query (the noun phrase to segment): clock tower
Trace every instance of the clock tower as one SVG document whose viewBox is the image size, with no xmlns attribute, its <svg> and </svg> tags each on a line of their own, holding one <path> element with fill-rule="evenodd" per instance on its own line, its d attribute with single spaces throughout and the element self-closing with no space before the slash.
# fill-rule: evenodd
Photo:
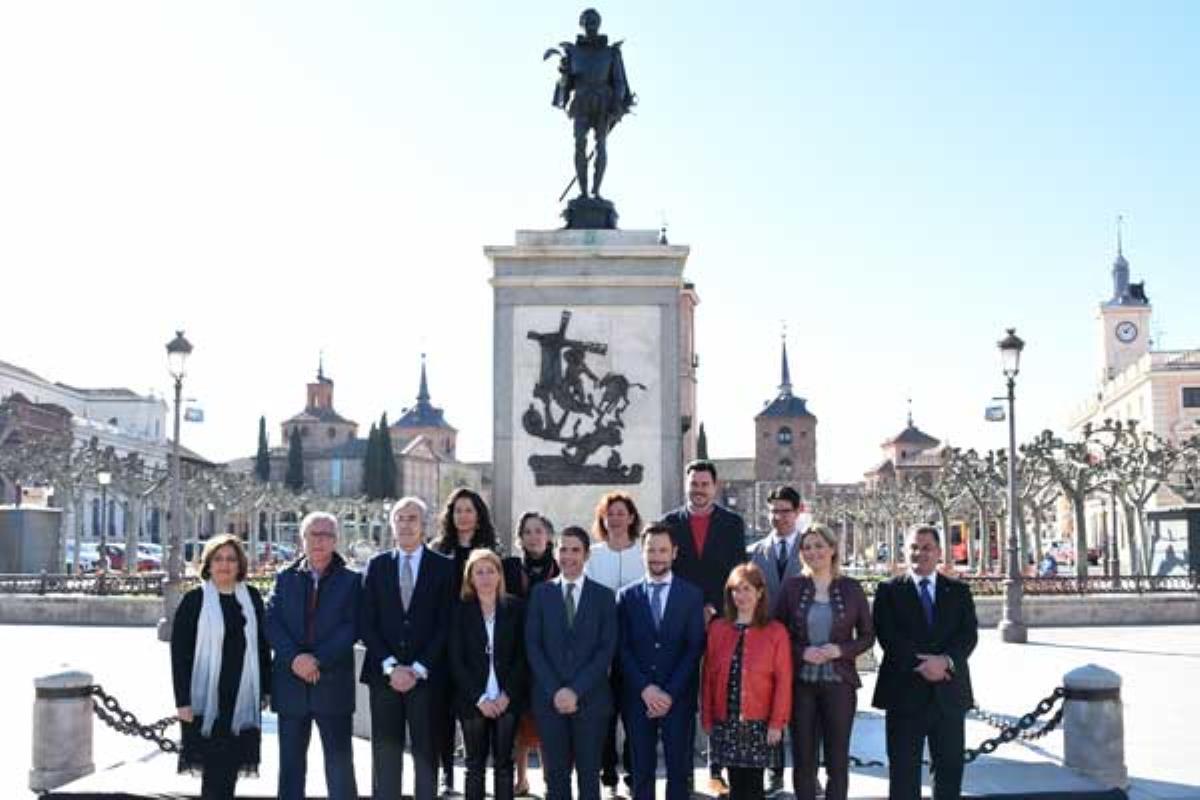
<svg viewBox="0 0 1200 800">
<path fill-rule="evenodd" d="M 1101 303 L 1098 314 L 1103 360 L 1101 383 L 1109 382 L 1150 350 L 1150 326 L 1151 308 L 1143 283 L 1131 283 L 1129 263 L 1124 256 L 1120 230 L 1118 226 L 1117 255 L 1112 267 L 1113 293 L 1111 299 Z"/>
</svg>

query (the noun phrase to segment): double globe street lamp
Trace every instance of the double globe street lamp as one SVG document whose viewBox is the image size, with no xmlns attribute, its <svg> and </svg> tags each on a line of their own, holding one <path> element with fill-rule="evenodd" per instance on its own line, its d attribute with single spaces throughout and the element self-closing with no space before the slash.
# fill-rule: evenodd
<svg viewBox="0 0 1200 800">
<path fill-rule="evenodd" d="M 1019 548 L 1019 524 L 1020 512 L 1018 502 L 1017 473 L 1017 457 L 1014 410 L 1015 398 L 1015 379 L 1019 371 L 1021 354 L 1025 343 L 1015 333 L 1015 329 L 1009 328 L 1005 337 L 998 342 L 1007 388 L 1009 439 L 1007 466 L 1008 510 L 1008 538 L 1007 545 L 1008 565 L 1007 578 L 1004 583 L 1005 595 L 1002 618 L 998 626 L 1003 642 L 1025 643 L 1027 639 L 1027 629 L 1023 621 L 1022 609 L 1023 587 Z"/>
<path fill-rule="evenodd" d="M 180 430 L 183 380 L 186 374 L 186 365 L 193 348 L 184 335 L 183 331 L 177 331 L 173 340 L 167 344 L 168 370 L 174 381 L 174 421 L 172 451 L 169 465 L 170 487 L 168 540 L 167 580 L 163 588 L 164 614 L 158 625 L 158 636 L 161 641 L 170 641 L 174 618 L 182 593 L 182 576 L 183 508 L 181 474 Z"/>
</svg>

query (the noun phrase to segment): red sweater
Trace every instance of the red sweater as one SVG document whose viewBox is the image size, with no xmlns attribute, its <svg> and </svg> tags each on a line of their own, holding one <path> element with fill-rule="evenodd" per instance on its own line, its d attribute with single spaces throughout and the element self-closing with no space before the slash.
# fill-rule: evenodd
<svg viewBox="0 0 1200 800">
<path fill-rule="evenodd" d="M 792 707 L 792 660 L 788 633 L 782 624 L 771 620 L 765 627 L 750 627 L 746 633 L 742 664 L 741 703 L 741 718 L 745 720 L 766 720 L 770 729 L 781 729 L 788 724 Z M 704 666 L 702 697 L 702 725 L 709 732 L 715 722 L 726 721 L 728 714 L 727 694 L 731 665 L 738 638 L 738 632 L 734 624 L 725 619 L 715 619 L 709 628 Z"/>
</svg>

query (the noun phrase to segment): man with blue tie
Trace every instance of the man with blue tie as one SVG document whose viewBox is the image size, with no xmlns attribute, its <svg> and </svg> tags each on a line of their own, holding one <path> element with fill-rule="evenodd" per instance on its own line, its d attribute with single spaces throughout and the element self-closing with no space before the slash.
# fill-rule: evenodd
<svg viewBox="0 0 1200 800">
<path fill-rule="evenodd" d="M 453 561 L 424 546 L 423 529 L 426 507 L 421 499 L 407 496 L 395 502 L 390 517 L 396 548 L 371 558 L 364 579 L 360 631 L 366 650 L 360 681 L 368 685 L 370 694 L 373 800 L 400 800 L 406 734 L 410 739 L 415 774 L 414 800 L 434 800 L 436 781 L 436 704 L 441 702 L 449 670 L 446 658 L 447 632 L 452 604 Z"/>
<path fill-rule="evenodd" d="M 542 747 L 548 800 L 570 800 L 572 763 L 575 769 L 579 800 L 599 800 L 601 751 L 614 704 L 607 671 L 616 650 L 618 633 L 614 592 L 583 575 L 590 543 L 588 533 L 577 525 L 562 529 L 555 555 L 561 572 L 557 578 L 538 584 L 530 594 L 525 627 L 526 655 L 533 678 L 532 706 Z"/>
<path fill-rule="evenodd" d="M 972 595 L 965 583 L 936 572 L 942 556 L 938 529 L 925 525 L 910 532 L 907 542 L 909 570 L 878 585 L 873 606 L 874 626 L 885 655 L 877 676 L 873 705 L 886 711 L 885 732 L 889 766 L 889 800 L 919 800 L 921 793 L 921 757 L 926 739 L 929 744 L 934 800 L 956 800 L 961 797 L 965 714 L 973 704 L 968 658 L 977 644 L 978 626 Z"/>
<path fill-rule="evenodd" d="M 661 736 L 667 771 L 667 800 L 686 800 L 690 796 L 688 781 L 692 768 L 691 728 L 697 705 L 699 666 L 705 644 L 704 595 L 698 587 L 672 574 L 672 565 L 677 552 L 668 526 L 660 523 L 649 526 L 642 536 L 642 555 L 647 577 L 622 589 L 618 602 L 618 619 L 621 633 L 619 655 L 623 678 L 622 714 L 631 746 L 633 781 L 633 800 L 654 800 L 658 743 Z"/>
</svg>

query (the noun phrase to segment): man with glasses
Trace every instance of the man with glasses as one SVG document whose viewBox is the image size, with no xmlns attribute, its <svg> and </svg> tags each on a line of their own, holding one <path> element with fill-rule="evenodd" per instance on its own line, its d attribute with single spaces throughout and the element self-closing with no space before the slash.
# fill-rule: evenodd
<svg viewBox="0 0 1200 800">
<path fill-rule="evenodd" d="M 274 651 L 271 704 L 278 717 L 280 760 L 277 796 L 282 800 L 303 800 L 305 795 L 307 755 L 313 722 L 317 725 L 323 749 L 327 793 L 330 800 L 358 800 L 353 763 L 352 716 L 355 709 L 354 656 L 360 595 L 359 576 L 348 568 L 337 550 L 338 523 L 335 517 L 325 512 L 308 513 L 299 526 L 305 554 L 278 574 L 266 613 L 266 634 Z"/>
<path fill-rule="evenodd" d="M 772 530 L 770 534 L 749 547 L 750 561 L 759 567 L 765 578 L 768 598 L 768 607 L 773 618 L 783 583 L 789 578 L 800 575 L 802 570 L 799 542 L 801 536 L 811 519 L 809 514 L 801 511 L 802 505 L 799 493 L 792 486 L 780 486 L 773 489 L 767 497 Z M 769 795 L 777 793 L 783 789 L 783 763 L 769 771 L 765 792 Z"/>
</svg>

